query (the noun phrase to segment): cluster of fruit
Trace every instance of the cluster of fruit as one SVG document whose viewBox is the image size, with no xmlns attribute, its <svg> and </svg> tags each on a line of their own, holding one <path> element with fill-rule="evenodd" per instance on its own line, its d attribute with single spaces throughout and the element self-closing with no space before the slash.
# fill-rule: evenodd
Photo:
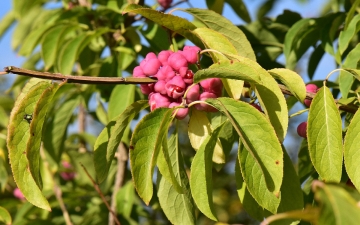
<svg viewBox="0 0 360 225">
<path fill-rule="evenodd" d="M 216 98 L 221 96 L 223 85 L 220 78 L 212 78 L 201 81 L 199 84 L 193 84 L 193 80 L 194 72 L 188 67 L 192 64 L 196 64 L 198 60 L 198 55 L 200 48 L 193 46 L 185 46 L 182 51 L 173 52 L 169 50 L 161 51 L 156 57 L 156 54 L 152 52 L 148 53 L 143 61 L 140 62 L 140 65 L 134 68 L 133 73 L 133 77 L 153 77 L 157 79 L 157 83 L 147 84 L 141 84 L 140 87 L 143 94 L 149 95 L 149 103 L 151 111 L 160 107 L 166 107 L 170 108 L 178 106 L 181 104 L 185 107 L 178 109 L 176 115 L 176 119 L 182 119 L 186 117 L 189 111 L 186 105 L 197 100 L 204 101 L 208 98 Z M 210 111 L 217 111 L 213 108 L 205 103 L 199 103 L 194 106 L 199 110 Z"/>
<path fill-rule="evenodd" d="M 298 135 L 304 138 L 307 138 L 307 121 L 300 123 L 297 128 L 297 131 Z M 314 84 L 309 84 L 305 86 L 307 87 L 306 88 L 307 92 L 316 93 L 318 91 L 318 87 Z M 308 107 L 310 107 L 312 100 L 305 99 L 304 102 L 304 104 Z"/>
</svg>

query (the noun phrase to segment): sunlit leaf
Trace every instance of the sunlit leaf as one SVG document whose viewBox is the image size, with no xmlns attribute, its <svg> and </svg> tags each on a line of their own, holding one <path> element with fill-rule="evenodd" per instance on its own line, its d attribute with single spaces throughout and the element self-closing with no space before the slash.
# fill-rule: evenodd
<svg viewBox="0 0 360 225">
<path fill-rule="evenodd" d="M 359 178 L 360 164 L 359 162 L 360 158 L 360 150 L 359 152 L 360 146 L 359 139 L 360 131 L 360 127 L 358 126 L 360 119 L 360 110 L 358 110 L 355 114 L 351 121 L 349 126 L 348 126 L 346 135 L 344 141 L 344 153 L 345 167 L 348 175 L 355 187 L 359 190 L 360 190 L 360 176 Z"/>
<path fill-rule="evenodd" d="M 223 126 L 218 126 L 214 131 L 212 135 L 207 137 L 196 154 L 192 162 L 190 176 L 190 186 L 192 195 L 196 204 L 201 212 L 209 218 L 213 220 L 217 221 L 217 217 L 214 208 L 212 194 L 213 187 L 212 182 L 212 159 L 213 151 L 215 147 L 218 136 Z"/>
<path fill-rule="evenodd" d="M 316 170 L 322 179 L 323 179 L 327 182 L 333 181 L 334 182 L 339 182 L 342 174 L 343 149 L 342 142 L 342 124 L 339 112 L 336 105 L 331 92 L 325 85 L 318 91 L 311 104 L 308 118 L 307 133 L 308 145 L 311 159 Z"/>
<path fill-rule="evenodd" d="M 0 206 L 0 222 L 6 224 L 12 224 L 12 219 L 10 213 L 4 208 Z"/>
<path fill-rule="evenodd" d="M 0 41 L 3 35 L 4 37 L 4 35 L 10 27 L 15 21 L 15 15 L 14 11 L 9 11 L 1 18 L 0 27 Z"/>
<path fill-rule="evenodd" d="M 360 21 L 360 14 L 356 14 L 351 20 L 347 28 L 340 32 L 339 39 L 339 45 L 338 50 L 340 55 L 342 55 L 348 47 L 349 44 L 351 40 L 358 31 L 359 31 L 360 27 L 358 24 Z"/>
<path fill-rule="evenodd" d="M 108 118 L 111 120 L 119 115 L 130 105 L 134 102 L 135 98 L 135 92 L 136 86 L 134 85 L 119 85 L 115 87 L 111 93 L 108 106 Z"/>
<path fill-rule="evenodd" d="M 274 197 L 279 195 L 283 177 L 283 154 L 281 146 L 276 136 L 274 129 L 264 115 L 248 103 L 243 102 L 228 98 L 220 98 L 216 99 L 208 99 L 207 102 L 226 115 L 239 135 L 242 142 L 252 158 L 256 159 L 257 166 L 259 167 L 267 187 Z M 258 187 L 257 180 L 254 184 L 253 188 Z M 248 186 L 252 184 L 247 183 Z"/>
<path fill-rule="evenodd" d="M 157 156 L 161 148 L 163 139 L 167 137 L 168 127 L 173 118 L 172 115 L 174 109 L 162 108 L 158 108 L 145 116 L 138 124 L 135 129 L 132 136 L 130 146 L 130 156 L 131 170 L 136 190 L 145 203 L 148 204 L 152 197 L 153 193 L 153 184 L 152 179 L 154 170 L 157 160 Z"/>
<path fill-rule="evenodd" d="M 356 70 L 353 71 L 355 72 L 351 74 L 348 73 L 349 72 L 351 73 L 351 70 L 347 72 L 346 71 L 340 71 L 339 82 L 339 88 L 342 95 L 342 98 L 347 98 L 349 91 L 350 91 L 354 81 L 354 75 L 359 81 L 359 77 L 358 79 L 360 73 L 356 73 Z M 359 54 L 360 56 L 360 44 L 357 44 L 356 47 L 351 50 L 348 54 L 343 63 L 341 67 L 346 70 L 348 69 L 352 69 L 357 69 L 358 63 L 360 59 Z"/>
</svg>

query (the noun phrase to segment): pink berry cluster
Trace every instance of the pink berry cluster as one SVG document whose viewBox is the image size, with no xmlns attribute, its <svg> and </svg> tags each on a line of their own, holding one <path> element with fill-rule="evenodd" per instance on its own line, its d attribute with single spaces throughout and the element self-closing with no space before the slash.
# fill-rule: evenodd
<svg viewBox="0 0 360 225">
<path fill-rule="evenodd" d="M 143 94 L 149 95 L 149 103 L 151 111 L 155 110 L 156 108 L 165 107 L 170 108 L 178 106 L 182 103 L 188 104 L 198 100 L 204 101 L 208 98 L 216 98 L 221 96 L 223 85 L 220 78 L 212 78 L 201 81 L 200 84 L 192 86 L 194 73 L 189 67 L 189 65 L 197 63 L 197 59 L 200 48 L 193 46 L 185 46 L 182 51 L 173 52 L 169 50 L 161 51 L 156 57 L 156 54 L 152 52 L 148 53 L 143 61 L 140 62 L 140 65 L 134 68 L 133 73 L 133 77 L 154 77 L 158 80 L 156 83 L 148 84 L 141 84 L 140 87 Z M 211 111 L 217 111 L 214 108 L 204 103 L 194 105 L 198 110 Z M 187 116 L 189 109 L 187 108 L 182 108 L 177 111 L 176 118 L 181 120 Z M 185 92 L 187 92 L 185 100 L 184 97 Z"/>
</svg>

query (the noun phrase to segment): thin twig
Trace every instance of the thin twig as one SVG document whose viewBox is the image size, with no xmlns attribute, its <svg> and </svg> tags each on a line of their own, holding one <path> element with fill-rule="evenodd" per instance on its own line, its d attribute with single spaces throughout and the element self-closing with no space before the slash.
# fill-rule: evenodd
<svg viewBox="0 0 360 225">
<path fill-rule="evenodd" d="M 67 83 L 93 84 L 146 84 L 153 83 L 157 82 L 156 78 L 152 78 L 148 77 L 144 78 L 136 77 L 125 77 L 127 78 L 119 77 L 99 77 L 81 76 L 63 75 L 59 73 L 54 73 L 42 72 L 24 69 L 18 68 L 13 66 L 9 66 L 4 68 L 6 73 L 11 73 L 33 77 L 45 79 L 67 81 Z M 338 105 L 339 109 L 353 114 L 357 111 L 358 107 L 354 105 Z M 279 88 L 280 88 L 283 94 L 290 95 L 294 96 L 287 87 L 283 85 L 279 84 Z M 307 92 L 306 99 L 312 100 L 316 93 Z M 244 87 L 250 87 L 250 83 L 244 82 Z M 339 101 L 335 100 L 336 104 Z M 5 73 L 0 73 L 0 75 L 3 74 Z"/>
<path fill-rule="evenodd" d="M 80 164 L 91 181 L 92 182 L 95 189 L 97 191 L 101 198 L 104 203 L 109 211 L 109 212 L 113 214 L 115 221 L 115 222 L 117 225 L 121 225 L 117 217 L 116 218 L 116 214 L 111 209 L 111 208 L 105 198 L 99 187 L 99 186 L 91 176 L 85 167 L 81 162 Z"/>
<path fill-rule="evenodd" d="M 118 190 L 123 186 L 125 176 L 126 166 L 128 158 L 128 150 L 127 150 L 125 145 L 121 142 L 118 148 L 117 156 L 117 170 L 115 180 L 112 197 L 111 198 L 111 210 L 114 211 L 116 210 L 116 198 Z M 112 213 L 109 213 L 109 225 L 113 225 L 114 223 L 114 217 Z"/>
<path fill-rule="evenodd" d="M 53 176 L 50 176 L 54 185 L 54 190 L 55 196 L 57 200 L 62 211 L 63 215 L 66 225 L 72 225 L 73 223 L 71 221 L 70 217 L 63 200 L 62 197 L 62 193 L 61 189 L 57 184 Z M 50 169 L 49 164 L 46 158 L 46 156 L 42 147 L 40 149 L 40 154 L 43 161 L 46 169 L 48 170 L 51 175 L 52 173 Z"/>
<path fill-rule="evenodd" d="M 156 79 L 145 77 L 147 78 L 133 77 L 101 77 L 81 76 L 63 75 L 59 73 L 42 72 L 30 70 L 19 68 L 13 66 L 9 66 L 4 68 L 4 72 L 22 75 L 39 78 L 45 79 L 65 81 L 66 79 L 67 83 L 92 84 L 147 84 L 156 82 Z"/>
</svg>

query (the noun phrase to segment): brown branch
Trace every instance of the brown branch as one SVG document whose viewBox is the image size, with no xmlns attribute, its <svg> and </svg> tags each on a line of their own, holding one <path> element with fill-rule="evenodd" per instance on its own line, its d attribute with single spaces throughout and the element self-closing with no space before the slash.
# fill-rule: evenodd
<svg viewBox="0 0 360 225">
<path fill-rule="evenodd" d="M 117 170 L 115 180 L 112 197 L 111 198 L 111 210 L 114 211 L 116 210 L 116 198 L 118 190 L 123 186 L 125 175 L 126 168 L 126 164 L 128 159 L 128 151 L 125 145 L 121 142 L 118 148 L 116 155 L 118 161 L 117 162 Z M 113 225 L 114 223 L 114 217 L 110 212 L 109 214 L 109 225 Z"/>
<path fill-rule="evenodd" d="M 91 181 L 92 182 L 95 189 L 98 193 L 104 203 L 109 211 L 109 212 L 113 214 L 115 221 L 115 222 L 117 225 L 121 225 L 117 217 L 116 216 L 115 212 L 111 210 L 111 208 L 105 198 L 99 187 L 99 186 L 91 176 L 85 167 L 81 162 L 80 164 Z"/>
<path fill-rule="evenodd" d="M 129 77 L 123 78 L 125 77 L 99 77 L 83 76 L 63 75 L 59 73 L 42 72 L 30 70 L 19 68 L 13 66 L 9 66 L 4 68 L 4 72 L 28 76 L 37 78 L 54 80 L 67 81 L 67 83 L 91 84 L 147 84 L 156 82 L 156 79 L 151 78 Z"/>
<path fill-rule="evenodd" d="M 11 73 L 33 77 L 45 79 L 67 81 L 67 83 L 93 84 L 144 84 L 154 83 L 157 81 L 156 78 L 152 78 L 148 77 L 147 78 L 133 77 L 125 77 L 127 78 L 119 77 L 100 77 L 80 76 L 64 75 L 57 73 L 42 72 L 24 69 L 18 68 L 13 66 L 9 66 L 4 68 L 4 72 L 0 72 L 0 75 L 7 73 Z M 338 105 L 339 109 L 353 114 L 357 111 L 358 107 L 354 105 Z M 279 84 L 279 87 L 284 94 L 289 95 L 293 95 L 286 86 Z M 308 91 L 305 98 L 311 100 L 314 98 L 315 94 Z M 250 87 L 250 83 L 246 82 L 244 84 L 245 87 Z M 334 101 L 338 102 L 337 100 Z"/>
</svg>

